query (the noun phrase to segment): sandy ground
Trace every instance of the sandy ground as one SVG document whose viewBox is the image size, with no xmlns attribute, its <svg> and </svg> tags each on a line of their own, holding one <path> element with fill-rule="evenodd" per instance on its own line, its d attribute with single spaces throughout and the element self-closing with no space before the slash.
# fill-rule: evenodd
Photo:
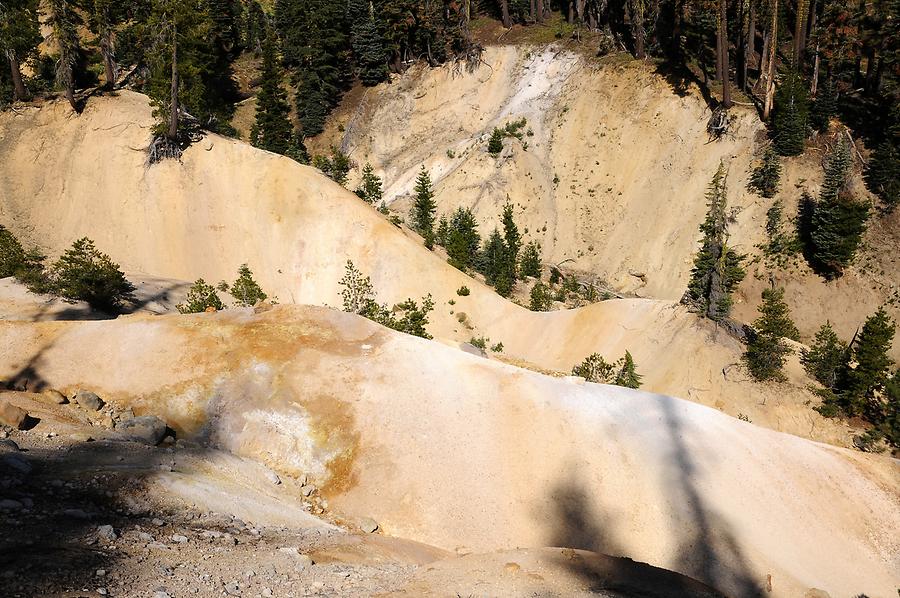
<svg viewBox="0 0 900 598">
<path fill-rule="evenodd" d="M 436 304 L 428 330 L 438 338 L 455 344 L 483 335 L 505 345 L 504 357 L 545 370 L 566 372 L 595 350 L 613 360 L 629 349 L 637 361 L 647 390 L 688 398 L 772 428 L 849 447 L 853 432 L 841 422 L 824 419 L 808 407 L 817 400 L 806 388 L 809 382 L 795 362 L 789 368 L 790 384 L 753 384 L 739 368 L 741 345 L 669 301 L 642 299 L 603 302 L 578 310 L 545 314 L 531 312 L 498 297 L 493 291 L 446 264 L 442 258 L 423 249 L 417 236 L 397 227 L 315 170 L 233 140 L 211 136 L 188 149 L 181 163 L 172 161 L 146 169 L 143 158 L 152 119 L 147 98 L 123 91 L 117 98 L 94 98 L 76 119 L 61 102 L 0 116 L 0 153 L 0 222 L 55 256 L 79 236 L 88 235 L 129 272 L 151 272 L 157 277 L 152 296 L 172 295 L 154 302 L 160 311 L 174 303 L 185 282 L 201 277 L 210 282 L 234 279 L 239 264 L 248 263 L 263 288 L 280 302 L 340 305 L 340 281 L 348 258 L 372 278 L 380 300 L 391 303 L 431 293 Z M 463 298 L 455 291 L 467 285 L 472 293 Z"/>
<path fill-rule="evenodd" d="M 461 553 L 556 545 L 626 556 L 689 575 L 733 595 L 751 595 L 771 582 L 773 595 L 798 596 L 814 586 L 835 595 L 891 596 L 900 580 L 898 461 L 819 444 L 745 423 L 694 403 L 657 395 L 544 376 L 413 337 L 387 331 L 361 318 L 324 308 L 279 306 L 256 314 L 246 310 L 191 316 L 128 316 L 100 322 L 0 322 L 0 376 L 33 389 L 46 385 L 68 391 L 87 386 L 114 404 L 160 415 L 184 437 L 198 438 L 241 457 L 258 460 L 287 478 L 307 476 L 345 521 L 373 517 L 386 533 Z"/>
<path fill-rule="evenodd" d="M 0 400 L 27 409 L 37 423 L 23 431 L 0 427 L 0 571 L 5 596 L 10 598 L 108 596 L 138 597 L 219 596 L 288 597 L 305 596 L 383 596 L 534 595 L 667 597 L 676 591 L 681 595 L 720 598 L 720 593 L 686 577 L 637 562 L 566 548 L 523 549 L 460 557 L 435 547 L 366 530 L 338 516 L 317 492 L 307 497 L 298 479 L 277 475 L 256 462 L 178 438 L 154 447 L 127 440 L 110 427 L 109 421 L 121 415 L 111 402 L 95 413 L 72 403 L 57 405 L 40 394 L 0 391 Z"/>
</svg>

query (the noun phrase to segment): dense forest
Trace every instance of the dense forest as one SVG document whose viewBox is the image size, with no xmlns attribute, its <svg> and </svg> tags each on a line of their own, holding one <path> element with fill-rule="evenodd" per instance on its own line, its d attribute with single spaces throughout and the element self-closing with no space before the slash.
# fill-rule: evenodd
<svg viewBox="0 0 900 598">
<path fill-rule="evenodd" d="M 825 129 L 836 114 L 874 151 L 866 176 L 870 187 L 891 208 L 900 196 L 900 112 L 897 100 L 900 84 L 899 0 L 653 0 L 261 0 L 1 0 L 0 5 L 0 42 L 7 64 L 0 71 L 0 105 L 61 91 L 77 111 L 90 93 L 127 85 L 152 97 L 159 121 L 157 147 L 161 152 L 183 146 L 201 129 L 233 134 L 228 122 L 240 97 L 232 74 L 233 62 L 248 51 L 262 60 L 255 145 L 306 161 L 303 139 L 320 133 L 330 112 L 353 84 L 376 85 L 418 61 L 436 65 L 456 60 L 478 65 L 489 22 L 508 28 L 552 28 L 556 39 L 599 55 L 622 51 L 657 63 L 677 87 L 699 84 L 712 108 L 752 102 L 770 125 L 776 150 L 783 156 L 801 153 L 806 138 Z M 41 22 L 51 35 L 41 53 Z"/>
</svg>

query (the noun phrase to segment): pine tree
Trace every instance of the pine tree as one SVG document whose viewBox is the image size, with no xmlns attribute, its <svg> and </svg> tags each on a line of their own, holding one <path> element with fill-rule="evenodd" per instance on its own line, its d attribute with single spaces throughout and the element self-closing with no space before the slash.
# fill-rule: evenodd
<svg viewBox="0 0 900 598">
<path fill-rule="evenodd" d="M 727 245 L 726 190 L 727 192 L 725 163 L 721 163 L 711 182 L 707 195 L 709 209 L 705 220 L 700 229 L 703 234 L 700 250 L 695 258 L 686 298 L 690 302 L 700 306 L 709 319 L 718 320 L 727 317 L 731 307 L 731 294 L 744 277 L 744 271 L 740 265 L 744 258 Z"/>
<path fill-rule="evenodd" d="M 841 389 L 839 403 L 843 406 L 846 413 L 851 416 L 865 414 L 869 403 L 874 397 L 875 391 L 882 389 L 889 377 L 889 370 L 893 363 L 889 353 L 896 328 L 895 323 L 882 307 L 873 315 L 867 319 L 853 347 L 853 360 L 857 363 L 855 368 L 846 367 L 839 383 Z"/>
<path fill-rule="evenodd" d="M 809 350 L 804 350 L 801 356 L 801 361 L 807 373 L 827 389 L 832 390 L 836 388 L 839 373 L 847 366 L 848 350 L 847 344 L 840 340 L 830 323 L 826 322 L 818 331 Z"/>
<path fill-rule="evenodd" d="M 541 278 L 541 247 L 539 243 L 532 241 L 525 245 L 521 253 L 518 271 L 521 281 L 528 277 Z"/>
<path fill-rule="evenodd" d="M 242 10 L 241 2 L 237 0 L 206 0 L 208 13 L 212 24 L 211 31 L 211 41 L 216 44 L 223 53 L 231 53 L 238 49 L 240 42 L 239 22 Z"/>
<path fill-rule="evenodd" d="M 816 96 L 811 106 L 810 117 L 810 123 L 813 128 L 820 132 L 827 132 L 831 119 L 837 114 L 837 97 L 835 87 L 831 79 L 827 77 L 818 89 Z"/>
<path fill-rule="evenodd" d="M 759 333 L 799 341 L 799 332 L 790 316 L 790 311 L 784 300 L 784 289 L 773 289 L 765 289 L 762 293 L 762 302 L 758 309 L 761 315 L 753 325 Z"/>
<path fill-rule="evenodd" d="M 320 170 L 327 176 L 342 186 L 346 185 L 351 165 L 349 157 L 336 146 L 331 146 L 331 158 L 321 155 L 317 155 L 313 158 L 312 165 Z"/>
<path fill-rule="evenodd" d="M 549 288 L 541 281 L 537 280 L 532 288 L 530 295 L 530 300 L 529 309 L 532 311 L 548 311 L 552 306 L 553 299 Z"/>
<path fill-rule="evenodd" d="M 866 181 L 868 188 L 882 200 L 889 211 L 894 209 L 900 202 L 900 151 L 892 139 L 888 138 L 880 143 L 871 157 L 866 173 Z M 897 139 L 900 141 L 900 134 Z"/>
<path fill-rule="evenodd" d="M 513 213 L 513 208 L 510 203 L 506 203 L 503 208 L 501 218 L 504 234 L 504 239 L 507 249 L 508 268 L 511 279 L 516 281 L 517 275 L 517 267 L 519 252 L 522 245 L 522 238 L 515 223 Z"/>
<path fill-rule="evenodd" d="M 449 222 L 446 242 L 445 246 L 448 254 L 450 264 L 459 269 L 464 271 L 474 266 L 477 259 L 481 243 L 481 238 L 478 232 L 477 222 L 471 209 L 460 207 L 453 213 Z"/>
<path fill-rule="evenodd" d="M 15 2 L 0 2 L 0 51 L 6 59 L 7 65 L 0 65 L 0 69 L 9 68 L 10 80 L 14 100 L 23 101 L 29 99 L 29 93 L 25 85 L 21 68 L 22 64 L 37 55 L 37 48 L 42 39 L 39 28 L 38 17 L 38 0 L 19 0 Z"/>
<path fill-rule="evenodd" d="M 65 91 L 66 98 L 73 110 L 79 113 L 80 107 L 75 99 L 76 75 L 76 68 L 81 50 L 78 29 L 82 22 L 80 17 L 72 0 L 49 0 L 49 23 L 53 29 L 53 34 L 59 49 L 60 55 L 57 63 L 56 78 L 57 82 Z"/>
<path fill-rule="evenodd" d="M 191 287 L 184 303 L 176 306 L 179 312 L 183 314 L 206 312 L 211 309 L 215 311 L 219 311 L 225 309 L 225 305 L 223 304 L 216 291 L 215 287 L 206 283 L 201 277 Z"/>
<path fill-rule="evenodd" d="M 251 142 L 257 147 L 280 154 L 287 154 L 294 138 L 291 123 L 289 117 L 290 109 L 287 98 L 287 94 L 281 85 L 281 74 L 276 55 L 277 50 L 274 32 L 270 31 L 266 36 L 263 46 L 263 64 L 261 89 L 257 96 L 256 120 L 251 132 Z"/>
<path fill-rule="evenodd" d="M 826 162 L 825 177 L 819 200 L 814 206 L 809 224 L 810 230 L 811 256 L 816 264 L 830 275 L 840 275 L 845 267 L 852 261 L 866 227 L 869 211 L 868 205 L 855 199 L 844 191 L 851 163 L 849 149 L 845 141 L 840 140 Z"/>
<path fill-rule="evenodd" d="M 368 203 L 372 204 L 376 204 L 381 202 L 383 195 L 381 179 L 375 174 L 372 165 L 367 162 L 364 167 L 362 173 L 362 179 L 359 186 L 355 192 L 359 197 Z"/>
<path fill-rule="evenodd" d="M 488 152 L 496 157 L 503 151 L 503 134 L 502 130 L 498 128 L 494 128 L 488 143 Z"/>
<path fill-rule="evenodd" d="M 118 266 L 108 255 L 97 250 L 92 240 L 85 237 L 76 241 L 52 266 L 52 285 L 55 292 L 68 299 L 85 301 L 93 307 L 109 312 L 118 311 L 126 300 L 131 299 L 135 288 L 126 278 Z"/>
<path fill-rule="evenodd" d="M 442 215 L 439 219 L 434 241 L 440 246 L 446 247 L 448 243 L 450 229 L 449 228 L 449 222 L 446 215 Z"/>
<path fill-rule="evenodd" d="M 411 216 L 413 229 L 423 236 L 425 246 L 429 249 L 433 249 L 435 234 L 434 230 L 436 206 L 434 199 L 434 191 L 429 174 L 423 166 L 417 178 L 415 188 L 415 198 Z"/>
<path fill-rule="evenodd" d="M 364 85 L 371 86 L 386 80 L 388 76 L 387 55 L 380 32 L 380 28 L 375 18 L 374 7 L 370 1 L 361 0 L 355 2 L 364 6 L 356 8 L 357 15 L 350 14 L 352 25 L 352 46 L 359 76 Z"/>
<path fill-rule="evenodd" d="M 181 0 L 152 0 L 152 9 L 145 26 L 144 42 L 148 45 L 147 61 L 150 68 L 150 76 L 145 86 L 146 93 L 150 96 L 158 122 L 155 133 L 163 135 L 172 143 L 182 142 L 182 114 L 187 112 L 206 126 L 212 126 L 216 122 L 227 122 L 233 109 L 236 91 L 229 64 L 221 54 L 217 54 L 210 41 L 212 24 L 204 3 L 185 2 Z"/>
<path fill-rule="evenodd" d="M 613 384 L 628 388 L 636 389 L 640 388 L 642 376 L 637 373 L 635 364 L 632 355 L 626 350 L 622 365 L 616 378 Z"/>
<path fill-rule="evenodd" d="M 492 285 L 500 296 L 507 297 L 511 293 L 514 282 L 510 275 L 508 264 L 507 247 L 499 231 L 495 228 L 489 237 L 480 256 L 481 270 L 488 284 Z"/>
<path fill-rule="evenodd" d="M 105 88 L 111 90 L 115 85 L 118 75 L 118 65 L 115 58 L 116 51 L 115 44 L 116 29 L 123 17 L 123 7 L 112 0 L 94 0 L 90 6 L 90 16 L 89 23 L 93 32 L 97 34 L 99 46 L 104 65 L 105 83 Z"/>
<path fill-rule="evenodd" d="M 769 147 L 765 152 L 761 164 L 755 168 L 751 176 L 748 187 L 752 190 L 756 191 L 762 196 L 768 198 L 774 197 L 777 192 L 781 174 L 781 167 L 779 157 L 773 148 Z"/>
<path fill-rule="evenodd" d="M 783 378 L 782 370 L 786 357 L 792 351 L 782 338 L 799 339 L 799 333 L 790 317 L 788 308 L 783 299 L 784 293 L 783 289 L 768 289 L 762 292 L 762 302 L 758 309 L 761 315 L 754 323 L 753 328 L 748 336 L 748 342 L 743 358 L 752 376 L 757 380 L 779 380 Z"/>
<path fill-rule="evenodd" d="M 295 102 L 304 137 L 311 137 L 322 132 L 327 116 L 339 101 L 350 80 L 349 73 L 350 40 L 347 34 L 349 28 L 343 3 L 330 0 L 275 0 L 274 18 L 282 43 L 282 52 L 285 64 L 294 71 L 297 90 Z"/>
<path fill-rule="evenodd" d="M 261 288 L 254 279 L 252 273 L 247 264 L 242 264 L 239 269 L 237 278 L 230 288 L 230 293 L 240 307 L 251 307 L 262 301 L 266 300 L 268 296 Z"/>
<path fill-rule="evenodd" d="M 796 70 L 791 69 L 786 73 L 780 86 L 775 96 L 775 112 L 773 121 L 774 135 L 774 147 L 781 156 L 790 156 L 802 154 L 807 135 L 809 106 L 805 82 Z"/>
</svg>

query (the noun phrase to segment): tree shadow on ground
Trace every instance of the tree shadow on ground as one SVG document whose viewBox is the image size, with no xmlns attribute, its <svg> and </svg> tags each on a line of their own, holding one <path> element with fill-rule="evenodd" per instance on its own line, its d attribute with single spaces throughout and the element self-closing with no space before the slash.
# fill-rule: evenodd
<svg viewBox="0 0 900 598">
<path fill-rule="evenodd" d="M 633 400 L 657 400 L 661 418 L 647 424 L 664 426 L 659 432 L 666 435 L 670 449 L 666 456 L 664 483 L 670 491 L 668 498 L 673 505 L 669 519 L 675 532 L 660 528 L 659 534 L 678 533 L 673 570 L 736 597 L 745 598 L 762 596 L 763 592 L 727 521 L 712 512 L 696 482 L 703 472 L 686 446 L 676 400 L 662 396 L 655 398 L 635 396 Z M 578 474 L 566 474 L 550 495 L 556 508 L 549 520 L 552 544 L 559 547 L 580 548 L 615 556 L 640 557 L 626 553 L 617 537 L 615 513 L 595 506 L 597 497 L 592 497 Z M 603 581 L 582 564 L 573 563 L 572 570 L 590 583 L 592 589 L 604 589 Z M 698 596 L 697 590 L 672 586 L 669 596 Z"/>
<path fill-rule="evenodd" d="M 98 588 L 107 588 L 110 595 L 129 595 L 132 590 L 117 585 L 118 575 L 98 575 L 98 570 L 112 572 L 119 558 L 115 545 L 125 529 L 136 535 L 135 527 L 157 535 L 151 520 L 155 515 L 144 505 L 130 501 L 128 491 L 145 478 L 153 475 L 167 455 L 163 449 L 119 440 L 94 442 L 75 442 L 60 446 L 41 445 L 21 452 L 0 451 L 0 500 L 14 501 L 23 506 L 0 511 L 0 576 L 3 588 L 2 595 L 18 598 L 65 595 L 82 592 L 95 595 Z M 26 471 L 8 465 L 10 457 L 26 462 L 32 470 Z M 110 526 L 114 536 L 100 533 L 100 526 Z"/>
</svg>

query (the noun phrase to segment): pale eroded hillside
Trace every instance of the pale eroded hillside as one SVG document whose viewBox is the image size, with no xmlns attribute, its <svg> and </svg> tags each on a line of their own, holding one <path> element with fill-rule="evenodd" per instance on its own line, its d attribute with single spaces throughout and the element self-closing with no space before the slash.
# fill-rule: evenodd
<svg viewBox="0 0 900 598">
<path fill-rule="evenodd" d="M 123 91 L 118 98 L 95 98 L 80 117 L 72 118 L 61 103 L 0 117 L 0 153 L 0 222 L 56 255 L 78 237 L 87 235 L 129 270 L 174 280 L 173 290 L 185 288 L 182 282 L 202 277 L 209 281 L 232 280 L 239 264 L 247 262 L 264 288 L 282 302 L 340 306 L 340 281 L 348 258 L 371 277 L 380 299 L 391 303 L 431 293 L 436 305 L 429 328 L 436 338 L 459 343 L 481 334 L 503 344 L 508 358 L 549 370 L 566 372 L 595 350 L 612 359 L 630 350 L 637 361 L 647 389 L 700 402 L 778 430 L 848 447 L 852 433 L 847 424 L 823 418 L 808 407 L 816 398 L 805 389 L 808 382 L 795 360 L 789 368 L 789 384 L 773 386 L 749 381 L 738 365 L 742 348 L 737 341 L 671 302 L 642 299 L 607 301 L 574 311 L 534 313 L 510 303 L 424 249 L 418 238 L 397 228 L 357 198 L 315 170 L 236 141 L 210 136 L 187 150 L 181 163 L 170 161 L 146 169 L 143 148 L 148 142 L 151 113 L 146 97 Z M 473 290 L 468 297 L 457 296 L 456 290 L 465 284 Z"/>
</svg>

